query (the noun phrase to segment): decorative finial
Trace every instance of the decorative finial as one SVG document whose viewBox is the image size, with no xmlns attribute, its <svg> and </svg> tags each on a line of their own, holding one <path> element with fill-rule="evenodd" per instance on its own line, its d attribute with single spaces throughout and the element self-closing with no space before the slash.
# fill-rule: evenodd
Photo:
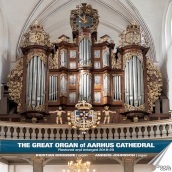
<svg viewBox="0 0 172 172">
<path fill-rule="evenodd" d="M 132 21 L 132 25 L 136 25 L 136 21 L 134 21 L 136 20 Z"/>
<path fill-rule="evenodd" d="M 39 25 L 39 22 L 36 20 L 33 25 L 37 25 L 35 26 Z"/>
</svg>

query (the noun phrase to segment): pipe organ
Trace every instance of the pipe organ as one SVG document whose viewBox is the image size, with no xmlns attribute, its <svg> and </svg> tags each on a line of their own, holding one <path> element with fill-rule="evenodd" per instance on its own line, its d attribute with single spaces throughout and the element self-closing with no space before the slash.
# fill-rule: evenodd
<svg viewBox="0 0 172 172">
<path fill-rule="evenodd" d="M 125 31 L 120 36 L 120 42 L 115 55 L 114 50 L 114 41 L 107 35 L 103 36 L 97 41 L 97 27 L 99 22 L 97 10 L 93 9 L 90 5 L 82 4 L 81 8 L 73 10 L 71 12 L 70 20 L 73 33 L 73 41 L 71 41 L 69 37 L 62 35 L 55 43 L 50 43 L 49 36 L 37 22 L 31 26 L 29 31 L 25 34 L 21 43 L 21 47 L 24 55 L 23 58 L 23 71 L 22 75 L 23 79 L 21 84 L 22 92 L 18 96 L 22 100 L 18 105 L 18 111 L 31 113 L 33 110 L 38 114 L 42 112 L 48 113 L 49 111 L 56 110 L 58 106 L 62 106 L 65 111 L 70 111 L 75 110 L 75 104 L 79 101 L 84 100 L 92 105 L 94 110 L 103 111 L 104 106 L 109 106 L 110 110 L 118 112 L 113 117 L 113 122 L 122 122 L 123 118 L 121 112 L 130 112 L 135 115 L 138 114 L 142 117 L 142 112 L 151 112 L 153 104 L 160 94 L 161 88 L 161 84 L 158 84 L 157 89 L 151 92 L 152 85 L 149 82 L 148 78 L 150 78 L 150 64 L 147 68 L 148 60 L 146 54 L 148 50 L 148 45 L 145 45 L 145 41 L 139 26 L 135 23 L 128 25 Z M 155 79 L 155 83 L 162 80 L 156 75 L 150 79 Z M 78 22 L 81 18 L 85 21 Z M 11 85 L 10 90 L 15 90 Z M 53 118 L 49 117 L 50 123 Z M 11 81 L 15 79 L 11 77 Z"/>
</svg>

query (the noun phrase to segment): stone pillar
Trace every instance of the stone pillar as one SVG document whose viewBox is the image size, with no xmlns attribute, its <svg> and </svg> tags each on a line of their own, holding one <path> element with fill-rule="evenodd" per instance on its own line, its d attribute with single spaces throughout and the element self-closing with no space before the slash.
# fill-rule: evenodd
<svg viewBox="0 0 172 172">
<path fill-rule="evenodd" d="M 124 172 L 134 172 L 134 171 L 135 157 L 133 157 L 127 156 L 129 157 L 125 156 L 127 157 L 122 157 L 123 162 Z"/>
<path fill-rule="evenodd" d="M 43 164 L 44 158 L 43 157 L 35 156 L 33 157 L 32 158 L 33 168 L 33 172 L 43 172 Z"/>
</svg>

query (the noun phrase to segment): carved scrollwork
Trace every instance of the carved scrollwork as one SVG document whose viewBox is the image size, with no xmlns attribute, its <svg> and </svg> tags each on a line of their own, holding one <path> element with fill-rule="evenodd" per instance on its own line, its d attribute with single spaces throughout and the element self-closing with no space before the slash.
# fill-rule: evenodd
<svg viewBox="0 0 172 172">
<path fill-rule="evenodd" d="M 39 45 L 44 46 L 51 47 L 50 38 L 49 34 L 46 33 L 41 25 L 40 26 L 37 20 L 32 26 L 31 24 L 29 31 L 26 33 L 24 35 L 21 42 L 20 47 L 24 48 L 29 46 L 32 45 Z"/>
<path fill-rule="evenodd" d="M 145 105 L 144 104 L 137 107 L 127 104 L 124 104 L 125 110 L 125 111 L 129 111 L 138 110 L 145 111 Z"/>
<path fill-rule="evenodd" d="M 124 66 L 123 64 L 123 69 L 125 69 L 126 62 L 132 58 L 132 56 L 136 56 L 143 64 L 143 56 L 141 52 L 142 51 L 137 50 L 133 50 L 133 51 L 128 52 L 124 54 L 123 62 Z"/>
<path fill-rule="evenodd" d="M 9 89 L 8 88 L 9 94 L 12 100 L 16 103 L 17 103 L 18 107 L 17 105 L 17 112 L 20 112 L 21 110 L 21 105 L 22 101 L 21 96 L 22 91 L 23 71 L 23 58 L 20 58 L 17 62 L 17 64 L 15 68 L 13 69 L 8 77 L 9 79 L 8 85 Z"/>
<path fill-rule="evenodd" d="M 29 63 L 31 59 L 35 56 L 38 56 L 45 64 L 47 60 L 46 59 L 46 55 L 44 53 L 36 51 L 34 51 L 30 52 L 27 56 L 27 63 Z"/>
<path fill-rule="evenodd" d="M 27 108 L 28 112 L 29 110 L 32 111 L 32 110 L 39 111 L 45 111 L 45 105 L 40 105 L 33 108 L 33 107 L 28 105 Z"/>
<path fill-rule="evenodd" d="M 162 76 L 160 72 L 156 67 L 153 62 L 153 61 L 148 58 L 147 63 L 147 74 L 148 90 L 148 112 L 152 112 L 153 111 L 153 107 L 155 106 L 154 104 L 155 102 L 159 97 L 161 93 L 162 89 Z"/>
<path fill-rule="evenodd" d="M 121 69 L 122 65 L 121 67 L 121 56 L 119 53 L 118 58 L 119 59 L 115 59 L 114 57 L 114 53 L 112 49 L 111 54 L 112 68 L 113 69 Z"/>
<path fill-rule="evenodd" d="M 67 42 L 67 43 L 71 42 L 70 38 L 65 35 L 60 36 L 57 40 L 56 43 Z"/>
<path fill-rule="evenodd" d="M 49 56 L 49 69 L 58 69 L 58 51 L 54 54 L 54 58 L 53 58 L 51 53 Z"/>
</svg>

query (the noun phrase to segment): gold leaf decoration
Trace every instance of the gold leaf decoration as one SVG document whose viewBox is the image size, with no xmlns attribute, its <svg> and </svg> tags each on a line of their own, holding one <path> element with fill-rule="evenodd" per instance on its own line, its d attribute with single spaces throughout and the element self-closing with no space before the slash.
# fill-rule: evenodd
<svg viewBox="0 0 172 172">
<path fill-rule="evenodd" d="M 45 64 L 47 60 L 46 61 L 46 56 L 43 52 L 33 51 L 31 52 L 27 55 L 27 63 L 29 63 L 31 59 L 35 56 L 38 56 Z"/>
<path fill-rule="evenodd" d="M 162 87 L 162 76 L 160 72 L 154 64 L 154 62 L 150 59 L 148 57 L 147 62 L 147 74 L 148 90 L 148 112 L 152 113 L 151 112 L 153 111 L 153 107 L 155 106 L 155 102 L 159 97 L 161 95 Z"/>
<path fill-rule="evenodd" d="M 121 69 L 122 65 L 121 67 L 121 55 L 118 55 L 118 59 L 115 59 L 114 57 L 114 53 L 115 52 L 111 51 L 111 55 L 112 65 L 112 69 Z"/>
<path fill-rule="evenodd" d="M 53 58 L 51 53 L 49 56 L 49 69 L 58 69 L 58 51 L 54 54 L 54 58 Z"/>
<path fill-rule="evenodd" d="M 145 105 L 144 104 L 137 107 L 127 104 L 124 104 L 125 110 L 125 111 L 129 111 L 138 110 L 145 111 Z"/>
<path fill-rule="evenodd" d="M 124 54 L 123 62 L 124 66 L 123 64 L 123 68 L 125 71 L 126 62 L 130 60 L 133 56 L 137 56 L 137 57 L 143 64 L 143 56 L 141 51 L 139 50 L 133 50 Z"/>
<path fill-rule="evenodd" d="M 20 58 L 17 62 L 17 63 L 16 67 L 12 70 L 9 76 L 8 75 L 9 80 L 8 84 L 7 84 L 9 88 L 9 90 L 8 88 L 9 94 L 12 100 L 16 103 L 17 103 L 18 107 L 17 105 L 17 112 L 20 112 L 21 110 L 21 105 L 22 101 L 21 97 L 22 89 L 23 73 L 23 58 Z"/>
</svg>

